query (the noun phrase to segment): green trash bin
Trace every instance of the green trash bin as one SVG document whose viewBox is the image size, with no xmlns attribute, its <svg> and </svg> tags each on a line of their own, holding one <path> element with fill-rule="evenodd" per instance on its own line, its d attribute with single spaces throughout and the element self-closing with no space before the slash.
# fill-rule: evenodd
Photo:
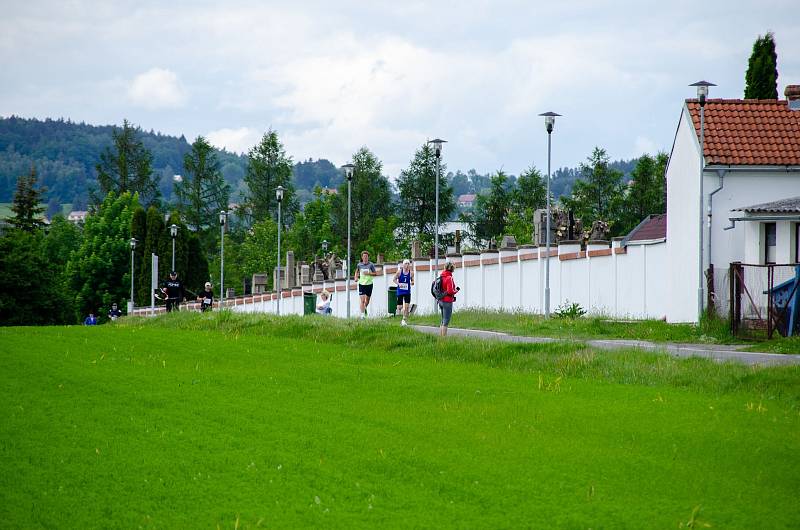
<svg viewBox="0 0 800 530">
<path fill-rule="evenodd" d="M 388 293 L 388 313 L 393 316 L 395 316 L 397 311 L 397 286 L 389 286 Z"/>
<path fill-rule="evenodd" d="M 312 315 L 316 314 L 316 295 L 311 292 L 305 292 L 303 295 L 303 299 L 304 315 Z"/>
</svg>

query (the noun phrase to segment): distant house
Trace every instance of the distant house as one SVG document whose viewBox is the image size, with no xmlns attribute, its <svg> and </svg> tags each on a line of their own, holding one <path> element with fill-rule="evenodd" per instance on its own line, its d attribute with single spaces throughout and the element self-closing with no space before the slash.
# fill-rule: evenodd
<svg viewBox="0 0 800 530">
<path fill-rule="evenodd" d="M 88 214 L 88 211 L 83 211 L 73 210 L 67 215 L 67 220 L 74 223 L 79 223 L 84 222 Z"/>
<path fill-rule="evenodd" d="M 323 194 L 332 195 L 337 195 L 339 191 L 335 188 L 329 188 L 325 187 L 321 189 L 321 190 Z"/>
<path fill-rule="evenodd" d="M 667 218 L 666 223 L 668 306 L 667 319 L 674 322 L 697 322 L 700 295 L 705 300 L 706 280 L 700 281 L 700 268 L 707 277 L 711 268 L 715 269 L 713 287 L 720 300 L 719 309 L 726 310 L 728 286 L 725 273 L 732 262 L 763 264 L 770 262 L 797 263 L 800 244 L 800 85 L 786 87 L 787 100 L 737 100 L 711 99 L 706 101 L 703 155 L 703 197 L 700 199 L 700 108 L 697 99 L 687 100 L 682 109 L 666 174 L 667 190 Z M 702 215 L 702 256 L 700 244 L 701 211 Z"/>
<path fill-rule="evenodd" d="M 476 194 L 463 194 L 458 196 L 457 201 L 457 206 L 460 208 L 472 208 L 476 199 Z"/>
</svg>

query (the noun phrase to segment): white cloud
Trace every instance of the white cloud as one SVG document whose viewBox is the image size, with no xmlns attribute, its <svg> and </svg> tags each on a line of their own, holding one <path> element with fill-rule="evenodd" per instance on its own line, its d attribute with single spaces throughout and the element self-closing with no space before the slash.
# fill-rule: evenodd
<svg viewBox="0 0 800 530">
<path fill-rule="evenodd" d="M 633 157 L 639 157 L 644 154 L 654 155 L 658 152 L 658 147 L 655 142 L 651 139 L 643 136 L 637 136 L 635 140 L 634 151 L 631 155 Z"/>
<path fill-rule="evenodd" d="M 153 68 L 135 77 L 128 91 L 128 96 L 133 104 L 152 110 L 156 109 L 183 107 L 188 97 L 176 74 L 170 70 L 159 68 Z"/>
<path fill-rule="evenodd" d="M 774 18 L 774 12 L 790 11 L 796 0 L 772 0 L 769 11 L 753 0 L 734 3 L 712 0 L 696 6 L 683 2 L 617 2 L 581 0 L 569 3 L 472 0 L 432 4 L 417 0 L 398 3 L 308 0 L 304 2 L 234 0 L 226 4 L 199 2 L 187 11 L 185 3 L 138 2 L 136 8 L 79 0 L 66 3 L 46 0 L 47 10 L 39 3 L 11 2 L 0 21 L 0 113 L 79 118 L 95 123 L 119 123 L 126 117 L 145 128 L 190 136 L 207 132 L 212 143 L 240 153 L 256 144 L 267 123 L 277 131 L 294 160 L 323 157 L 340 164 L 365 144 L 385 163 L 386 173 L 394 177 L 426 139 L 439 136 L 449 140 L 444 156 L 449 169 L 506 170 L 513 173 L 546 160 L 546 136 L 538 113 L 549 110 L 561 113 L 553 146 L 553 161 L 557 166 L 578 164 L 598 144 L 614 159 L 670 146 L 682 99 L 693 94 L 687 84 L 702 78 L 718 83 L 712 97 L 740 97 L 744 70 L 754 37 L 769 27 L 777 34 L 781 90 L 800 73 L 800 24 L 790 17 Z"/>
<path fill-rule="evenodd" d="M 260 133 L 254 129 L 247 127 L 242 127 L 236 129 L 224 128 L 208 132 L 206 137 L 210 144 L 218 148 L 223 148 L 229 151 L 239 153 L 245 153 L 254 146 L 260 139 Z"/>
</svg>

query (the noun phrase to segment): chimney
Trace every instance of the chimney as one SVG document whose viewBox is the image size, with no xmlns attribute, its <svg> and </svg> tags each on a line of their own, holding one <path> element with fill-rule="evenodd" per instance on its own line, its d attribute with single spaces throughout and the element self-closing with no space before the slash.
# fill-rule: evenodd
<svg viewBox="0 0 800 530">
<path fill-rule="evenodd" d="M 800 85 L 787 85 L 784 93 L 788 101 L 788 108 L 791 110 L 800 110 Z"/>
</svg>

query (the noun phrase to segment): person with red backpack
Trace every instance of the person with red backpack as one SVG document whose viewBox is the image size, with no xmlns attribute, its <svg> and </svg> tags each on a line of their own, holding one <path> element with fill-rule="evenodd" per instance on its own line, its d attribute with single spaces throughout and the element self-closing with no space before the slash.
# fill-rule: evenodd
<svg viewBox="0 0 800 530">
<path fill-rule="evenodd" d="M 449 261 L 445 264 L 445 269 L 441 274 L 439 279 L 433 283 L 438 291 L 436 295 L 439 307 L 442 315 L 440 329 L 440 336 L 446 336 L 453 309 L 453 304 L 456 300 L 455 296 L 461 289 L 455 286 L 453 278 L 454 264 Z"/>
</svg>

